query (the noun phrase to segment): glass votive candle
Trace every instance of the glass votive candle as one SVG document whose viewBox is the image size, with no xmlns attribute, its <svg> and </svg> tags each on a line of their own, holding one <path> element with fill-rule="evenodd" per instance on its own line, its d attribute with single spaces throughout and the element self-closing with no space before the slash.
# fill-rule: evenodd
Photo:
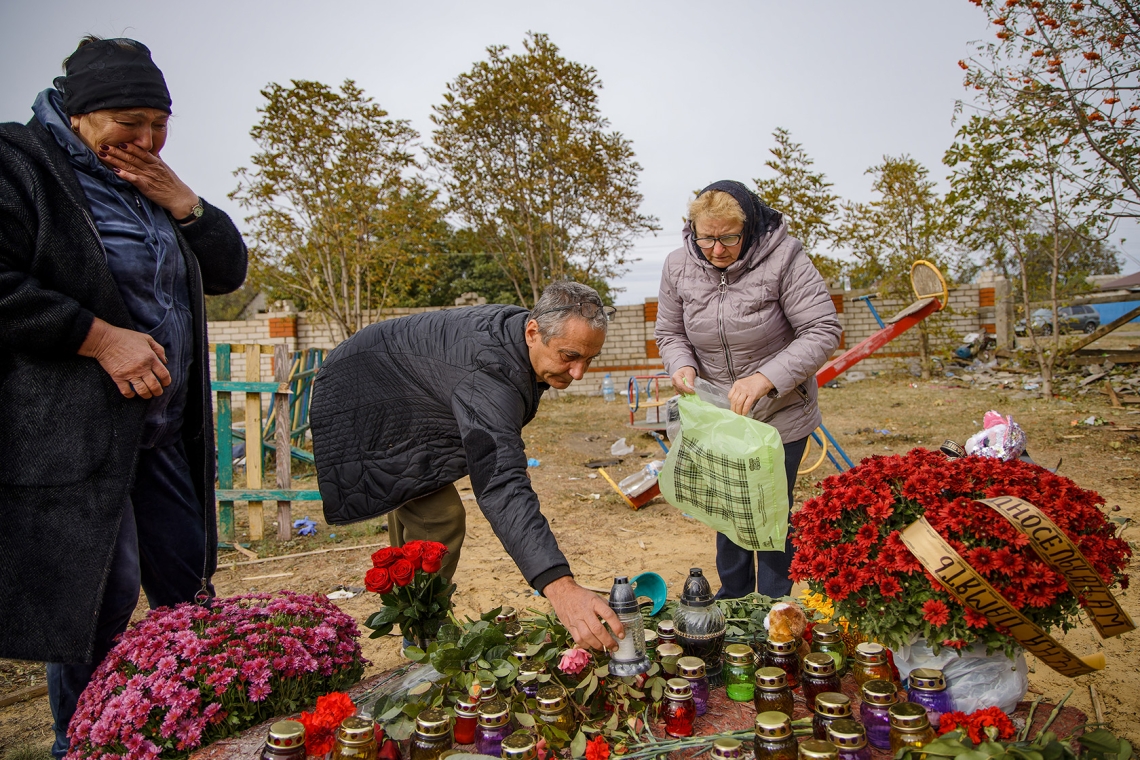
<svg viewBox="0 0 1140 760">
<path fill-rule="evenodd" d="M 699 657 L 681 656 L 676 662 L 679 677 L 683 678 L 690 683 L 697 716 L 704 715 L 707 710 L 709 695 L 709 683 L 705 673 L 704 663 Z"/>
<path fill-rule="evenodd" d="M 492 757 L 498 757 L 501 753 L 501 743 L 512 731 L 510 724 L 510 715 L 506 703 L 500 700 L 492 700 L 480 704 L 478 722 L 475 734 L 475 747 L 478 754 L 488 755 Z"/>
<path fill-rule="evenodd" d="M 798 756 L 800 760 L 838 760 L 838 749 L 832 742 L 825 740 L 809 739 L 800 743 Z"/>
<path fill-rule="evenodd" d="M 757 714 L 772 711 L 780 712 L 790 716 L 793 712 L 794 704 L 794 696 L 792 690 L 788 687 L 785 672 L 779 668 L 773 667 L 762 667 L 756 670 L 754 696 L 753 701 Z"/>
<path fill-rule="evenodd" d="M 678 672 L 677 666 L 677 662 L 683 655 L 683 650 L 680 645 L 670 642 L 665 643 L 659 643 L 657 649 L 662 669 L 668 676 L 676 676 Z"/>
<path fill-rule="evenodd" d="M 754 654 L 750 646 L 739 644 L 731 644 L 724 648 L 724 658 L 723 675 L 727 695 L 732 701 L 741 702 L 751 702 L 754 696 L 755 682 L 755 661 Z"/>
<path fill-rule="evenodd" d="M 821 692 L 816 696 L 812 723 L 813 729 L 813 737 L 817 739 L 828 739 L 828 729 L 835 721 L 851 717 L 851 701 L 846 695 L 840 692 L 829 692 Z"/>
<path fill-rule="evenodd" d="M 454 708 L 456 715 L 453 728 L 453 732 L 455 743 L 465 745 L 474 743 L 479 711 L 479 702 L 477 698 L 466 696 L 457 701 Z"/>
<path fill-rule="evenodd" d="M 929 668 L 916 668 L 910 672 L 908 679 L 908 697 L 910 702 L 923 705 L 927 710 L 929 721 L 934 728 L 939 728 L 941 714 L 953 711 L 952 702 L 941 670 Z"/>
<path fill-rule="evenodd" d="M 870 680 L 893 680 L 893 674 L 887 659 L 885 648 L 880 644 L 872 642 L 862 642 L 857 645 L 852 670 L 853 677 L 859 686 Z"/>
<path fill-rule="evenodd" d="M 682 678 L 671 678 L 666 682 L 665 701 L 663 712 L 666 733 L 671 736 L 680 738 L 689 736 L 693 734 L 696 711 L 689 682 Z"/>
<path fill-rule="evenodd" d="M 428 708 L 420 712 L 416 719 L 416 728 L 410 744 L 410 760 L 439 760 L 441 754 L 452 747 L 451 720 L 447 713 L 440 709 Z"/>
<path fill-rule="evenodd" d="M 796 760 L 798 753 L 798 744 L 792 728 L 790 714 L 779 711 L 767 711 L 758 714 L 755 719 L 754 750 L 755 760 Z"/>
<path fill-rule="evenodd" d="M 872 747 L 879 749 L 890 749 L 890 731 L 889 708 L 897 702 L 897 686 L 890 680 L 876 680 L 865 681 L 861 688 L 861 699 L 860 714 L 867 736 L 868 741 Z"/>
<path fill-rule="evenodd" d="M 841 678 L 847 670 L 847 648 L 842 636 L 842 631 L 837 625 L 830 623 L 821 623 L 812 628 L 811 652 L 821 652 L 829 654 L 835 659 L 837 673 Z"/>
<path fill-rule="evenodd" d="M 512 733 L 504 738 L 501 743 L 501 760 L 535 760 L 537 756 L 537 743 L 534 735 L 526 731 L 520 730 Z"/>
<path fill-rule="evenodd" d="M 864 727 L 850 718 L 835 720 L 828 728 L 828 740 L 835 744 L 838 749 L 839 760 L 872 760 L 872 750 L 867 741 Z"/>
<path fill-rule="evenodd" d="M 764 659 L 764 665 L 772 667 L 777 667 L 784 671 L 788 687 L 794 690 L 800 684 L 800 676 L 801 664 L 799 655 L 797 651 L 798 645 L 797 641 L 778 642 L 768 639 Z"/>
<path fill-rule="evenodd" d="M 835 673 L 835 660 L 828 654 L 815 652 L 803 657 L 801 679 L 802 692 L 809 710 L 815 711 L 815 703 L 817 695 L 824 692 L 841 692 L 839 676 Z"/>
</svg>

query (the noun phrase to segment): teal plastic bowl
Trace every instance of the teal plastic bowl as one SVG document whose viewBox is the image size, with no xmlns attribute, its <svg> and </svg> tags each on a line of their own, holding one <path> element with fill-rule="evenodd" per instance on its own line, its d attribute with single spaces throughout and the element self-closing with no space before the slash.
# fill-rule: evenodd
<svg viewBox="0 0 1140 760">
<path fill-rule="evenodd" d="M 659 613 L 667 601 L 667 587 L 663 577 L 654 572 L 644 572 L 635 576 L 630 580 L 637 597 L 649 597 L 653 603 L 650 614 L 655 615 Z"/>
</svg>

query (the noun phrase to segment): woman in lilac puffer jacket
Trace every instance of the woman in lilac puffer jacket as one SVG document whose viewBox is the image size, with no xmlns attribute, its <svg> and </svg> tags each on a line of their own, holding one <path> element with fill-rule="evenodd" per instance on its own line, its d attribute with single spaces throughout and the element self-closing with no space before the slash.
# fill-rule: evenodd
<svg viewBox="0 0 1140 760">
<path fill-rule="evenodd" d="M 770 424 L 779 431 L 784 446 L 790 505 L 797 471 L 809 434 L 821 423 L 814 375 L 839 345 L 842 329 L 825 282 L 797 240 L 788 235 L 786 222 L 740 182 L 721 181 L 706 187 L 689 206 L 690 220 L 683 229 L 683 246 L 667 256 L 661 279 L 655 337 L 666 368 L 677 391 L 691 394 L 696 376 L 727 390 L 732 410 Z M 717 534 L 717 568 L 721 581 L 720 598 L 738 598 L 755 591 L 775 598 L 789 593 L 792 585 L 788 575 L 792 554 L 790 538 L 783 552 L 752 552 Z"/>
</svg>

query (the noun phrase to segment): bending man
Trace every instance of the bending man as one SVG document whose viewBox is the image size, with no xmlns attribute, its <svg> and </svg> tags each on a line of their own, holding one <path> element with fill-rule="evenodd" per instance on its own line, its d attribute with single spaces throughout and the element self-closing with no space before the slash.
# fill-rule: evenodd
<svg viewBox="0 0 1140 760">
<path fill-rule="evenodd" d="M 315 458 L 326 520 L 337 525 L 393 513 L 391 540 L 396 547 L 410 540 L 434 540 L 449 546 L 443 572 L 449 580 L 456 568 L 465 534 L 465 510 L 453 482 L 469 474 L 479 506 L 529 584 L 549 599 L 557 615 L 579 644 L 600 650 L 617 646 L 598 618 L 603 618 L 618 635 L 624 635 L 618 618 L 598 596 L 577 584 L 540 508 L 527 473 L 521 429 L 534 418 L 542 393 L 549 388 L 563 389 L 582 377 L 603 346 L 612 307 L 605 307 L 592 287 L 561 280 L 548 286 L 531 312 L 516 306 L 491 305 L 420 314 L 373 324 L 356 333 L 331 353 L 315 380 L 311 416 Z"/>
</svg>

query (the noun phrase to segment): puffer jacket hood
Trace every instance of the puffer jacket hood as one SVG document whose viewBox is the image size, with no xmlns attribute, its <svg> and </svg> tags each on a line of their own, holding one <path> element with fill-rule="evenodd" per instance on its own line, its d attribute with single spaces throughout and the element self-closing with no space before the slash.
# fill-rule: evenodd
<svg viewBox="0 0 1140 760">
<path fill-rule="evenodd" d="M 788 234 L 786 220 L 780 226 L 753 242 L 736 261 L 721 271 L 708 262 L 695 244 L 689 224 L 683 229 L 683 246 L 669 254 L 662 272 L 655 335 L 668 374 L 688 365 L 696 369 L 698 376 L 727 391 L 739 379 L 760 372 L 774 384 L 778 396 L 758 400 L 751 415 L 777 428 L 786 443 L 803 439 L 822 423 L 814 375 L 838 346 L 842 330 L 826 284 L 797 240 Z"/>
</svg>

